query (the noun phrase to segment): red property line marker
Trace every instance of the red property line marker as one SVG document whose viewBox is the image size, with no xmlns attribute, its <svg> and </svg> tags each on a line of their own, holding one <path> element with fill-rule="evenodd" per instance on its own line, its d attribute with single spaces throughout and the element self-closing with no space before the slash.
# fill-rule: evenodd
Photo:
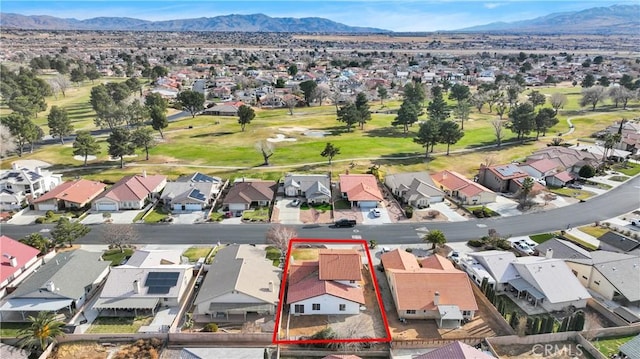
<svg viewBox="0 0 640 359">
<path fill-rule="evenodd" d="M 386 314 L 377 281 L 374 274 L 374 270 L 371 257 L 366 240 L 358 239 L 306 239 L 296 238 L 289 241 L 285 263 L 283 277 L 281 284 L 279 300 L 275 322 L 275 328 L 272 340 L 273 344 L 321 344 L 344 343 L 381 342 L 391 342 L 391 335 Z M 286 285 L 290 262 L 290 256 L 294 243 L 337 244 L 361 245 L 366 254 L 369 267 L 370 278 L 373 284 L 379 308 L 383 321 L 386 336 L 379 338 L 365 338 L 321 340 L 287 340 L 278 338 L 282 313 L 284 304 L 284 297 L 286 289 Z"/>
</svg>

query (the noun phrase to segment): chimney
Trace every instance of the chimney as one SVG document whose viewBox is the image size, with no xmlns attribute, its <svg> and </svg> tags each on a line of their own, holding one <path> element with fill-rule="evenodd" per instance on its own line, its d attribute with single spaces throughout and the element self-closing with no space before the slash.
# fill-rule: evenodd
<svg viewBox="0 0 640 359">
<path fill-rule="evenodd" d="M 12 169 L 14 170 L 18 170 L 19 168 L 19 167 L 17 162 L 13 162 L 12 165 Z"/>
<path fill-rule="evenodd" d="M 545 258 L 549 259 L 553 258 L 553 250 L 554 249 L 548 248 L 545 255 Z"/>
<path fill-rule="evenodd" d="M 440 295 L 440 294 L 437 290 L 434 294 L 434 305 L 437 306 L 439 305 Z"/>
<path fill-rule="evenodd" d="M 53 281 L 48 281 L 45 285 L 45 287 L 48 291 L 52 293 L 55 292 L 55 286 Z"/>
<path fill-rule="evenodd" d="M 274 292 L 274 285 L 273 281 L 269 281 L 269 292 Z"/>
<path fill-rule="evenodd" d="M 141 286 L 139 281 L 138 280 L 134 280 L 133 283 L 133 290 L 135 294 L 140 294 L 141 290 Z"/>
<path fill-rule="evenodd" d="M 9 259 L 11 267 L 16 267 L 18 266 L 18 262 L 16 257 L 15 256 L 11 256 Z"/>
<path fill-rule="evenodd" d="M 36 167 L 35 170 L 35 172 L 39 175 L 43 174 L 42 173 L 42 169 L 40 167 Z"/>
</svg>

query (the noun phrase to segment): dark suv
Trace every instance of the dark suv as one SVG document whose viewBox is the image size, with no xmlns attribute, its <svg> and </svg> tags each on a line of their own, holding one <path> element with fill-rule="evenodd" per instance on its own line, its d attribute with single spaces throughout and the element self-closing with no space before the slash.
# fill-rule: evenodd
<svg viewBox="0 0 640 359">
<path fill-rule="evenodd" d="M 335 227 L 352 227 L 356 225 L 356 220 L 346 219 L 341 219 L 334 222 Z"/>
</svg>

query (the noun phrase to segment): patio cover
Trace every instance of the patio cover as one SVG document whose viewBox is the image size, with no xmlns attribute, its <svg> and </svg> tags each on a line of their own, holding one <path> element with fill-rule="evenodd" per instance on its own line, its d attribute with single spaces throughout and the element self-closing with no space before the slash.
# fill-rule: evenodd
<svg viewBox="0 0 640 359">
<path fill-rule="evenodd" d="M 545 298 L 544 294 L 539 291 L 533 287 L 531 287 L 526 290 L 528 294 L 535 298 L 536 300 L 540 300 Z"/>
<path fill-rule="evenodd" d="M 257 312 L 268 312 L 272 310 L 272 304 L 243 303 L 210 303 L 209 311 L 214 312 L 225 312 L 234 313 Z"/>
<path fill-rule="evenodd" d="M 49 300 L 38 298 L 16 298 L 7 300 L 0 308 L 0 311 L 14 312 L 41 311 L 57 311 L 61 309 L 69 307 L 74 300 L 68 299 L 63 299 Z"/>
<path fill-rule="evenodd" d="M 513 279 L 507 282 L 510 284 L 510 285 L 520 292 L 530 290 L 528 289 L 532 288 L 530 284 L 525 280 L 521 278 L 516 278 L 518 279 Z"/>
<path fill-rule="evenodd" d="M 461 311 L 460 311 L 458 306 L 452 305 L 438 305 L 438 309 L 440 318 L 442 320 L 456 320 L 458 321 L 463 319 L 463 316 Z"/>
<path fill-rule="evenodd" d="M 159 298 L 101 298 L 96 301 L 93 307 L 96 309 L 154 309 L 159 301 Z"/>
</svg>

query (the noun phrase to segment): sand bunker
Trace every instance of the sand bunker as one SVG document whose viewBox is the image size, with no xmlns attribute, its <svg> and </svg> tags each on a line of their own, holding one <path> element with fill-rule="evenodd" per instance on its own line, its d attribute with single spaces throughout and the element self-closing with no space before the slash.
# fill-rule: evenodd
<svg viewBox="0 0 640 359">
<path fill-rule="evenodd" d="M 80 155 L 77 155 L 73 156 L 74 160 L 80 161 L 84 162 L 85 158 L 85 157 Z M 96 156 L 92 155 L 89 155 L 86 157 L 87 161 L 92 161 L 96 159 Z"/>
<path fill-rule="evenodd" d="M 315 137 L 319 138 L 324 137 L 330 134 L 330 132 L 322 130 L 308 130 L 310 131 L 305 131 L 303 134 L 306 136 L 311 137 Z"/>
<path fill-rule="evenodd" d="M 308 130 L 307 128 L 299 127 L 282 127 L 277 129 L 279 130 L 277 131 L 286 132 L 284 133 L 297 132 L 303 132 Z"/>
<path fill-rule="evenodd" d="M 270 142 L 294 142 L 298 140 L 296 138 L 286 137 L 285 135 L 281 134 L 276 134 L 274 138 L 268 138 L 267 141 Z"/>
<path fill-rule="evenodd" d="M 110 161 L 118 161 L 121 159 L 118 157 L 111 157 L 110 155 L 109 160 Z M 139 156 L 136 154 L 132 155 L 126 155 L 122 157 L 124 158 L 131 158 Z"/>
</svg>

